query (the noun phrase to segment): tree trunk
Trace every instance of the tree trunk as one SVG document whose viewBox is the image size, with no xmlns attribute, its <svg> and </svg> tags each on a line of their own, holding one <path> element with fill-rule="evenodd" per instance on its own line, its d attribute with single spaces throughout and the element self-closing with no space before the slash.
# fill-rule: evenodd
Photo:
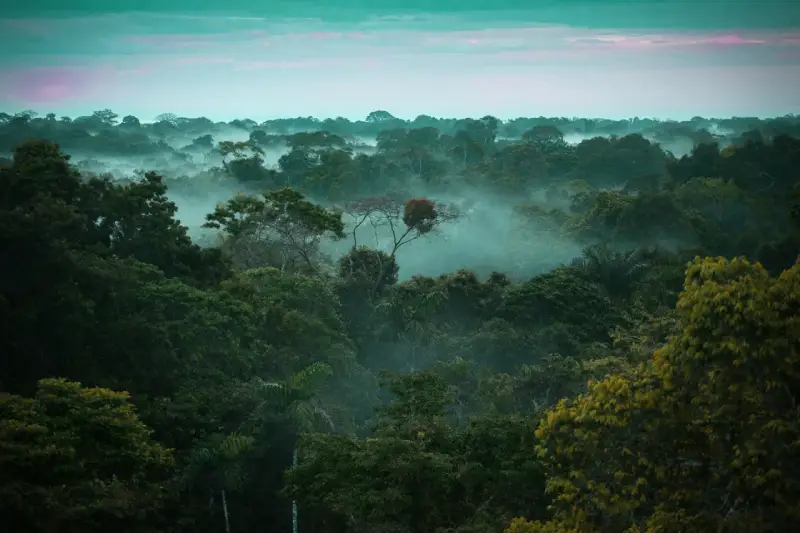
<svg viewBox="0 0 800 533">
<path fill-rule="evenodd" d="M 225 527 L 226 533 L 230 533 L 229 515 L 228 510 L 226 497 L 226 493 L 224 489 L 222 489 L 221 492 L 222 503 L 225 523 Z"/>
<path fill-rule="evenodd" d="M 292 502 L 292 533 L 298 533 L 298 510 L 297 501 L 293 499 Z M 293 454 L 292 467 L 296 469 L 298 462 L 298 452 L 297 445 L 295 445 L 293 450 Z"/>
</svg>

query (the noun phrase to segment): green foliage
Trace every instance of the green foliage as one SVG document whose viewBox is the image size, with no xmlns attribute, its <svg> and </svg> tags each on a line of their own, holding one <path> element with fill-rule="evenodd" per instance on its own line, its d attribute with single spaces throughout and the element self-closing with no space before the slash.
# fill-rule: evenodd
<svg viewBox="0 0 800 533">
<path fill-rule="evenodd" d="M 581 327 L 582 335 L 596 335 L 606 331 L 618 320 L 615 316 L 612 303 L 597 286 L 585 280 L 574 271 L 567 268 L 560 268 L 549 273 L 538 276 L 525 283 L 510 287 L 507 291 L 503 303 L 498 311 L 498 316 L 514 324 L 523 324 L 541 327 L 558 322 Z"/>
<path fill-rule="evenodd" d="M 206 445 L 195 449 L 184 472 L 186 483 L 206 485 L 212 491 L 221 490 L 235 491 L 241 489 L 245 481 L 246 475 L 241 458 L 251 450 L 255 439 L 249 436 L 245 436 L 235 433 L 225 435 L 213 435 Z"/>
<path fill-rule="evenodd" d="M 235 264 L 241 268 L 250 268 L 266 266 L 279 266 L 282 270 L 303 268 L 312 273 L 318 266 L 320 241 L 325 237 L 336 239 L 344 239 L 344 227 L 340 213 L 328 210 L 306 200 L 304 196 L 289 187 L 264 193 L 262 198 L 241 194 L 216 207 L 215 211 L 207 216 L 203 227 L 222 230 L 227 237 L 228 250 Z"/>
<path fill-rule="evenodd" d="M 208 215 L 206 227 L 217 229 L 221 229 L 232 236 L 238 236 L 260 225 L 264 225 L 273 228 L 286 228 L 285 232 L 295 228 L 310 233 L 320 233 L 331 232 L 334 236 L 342 237 L 344 228 L 341 218 L 306 200 L 303 195 L 289 188 L 268 192 L 263 195 L 263 200 L 256 197 L 246 196 L 238 196 L 230 200 L 224 205 L 219 205 L 213 214 Z"/>
<path fill-rule="evenodd" d="M 550 466 L 549 490 L 557 496 L 556 518 L 579 531 L 708 531 L 745 531 L 784 530 L 799 519 L 795 505 L 800 488 L 791 473 L 800 430 L 794 396 L 798 383 L 796 343 L 800 269 L 794 268 L 773 279 L 761 267 L 742 260 L 705 259 L 695 261 L 686 272 L 685 290 L 678 304 L 679 332 L 653 354 L 652 363 L 592 384 L 588 393 L 572 401 L 563 400 L 547 414 L 538 433 L 542 441 L 537 449 Z"/>
<path fill-rule="evenodd" d="M 139 181 L 122 186 L 114 184 L 108 179 L 92 178 L 85 183 L 79 203 L 79 210 L 87 216 L 88 244 L 101 244 L 117 257 L 131 257 L 145 263 L 155 265 L 169 277 L 179 277 L 206 285 L 218 282 L 229 274 L 227 266 L 217 250 L 205 250 L 192 243 L 185 226 L 175 219 L 178 207 L 166 197 L 167 187 L 162 177 L 153 172 L 146 172 Z"/>
<path fill-rule="evenodd" d="M 30 531 L 51 531 L 54 526 L 63 530 L 104 531 L 111 527 L 130 528 L 158 506 L 171 465 L 171 452 L 151 439 L 151 432 L 138 418 L 127 393 L 98 388 L 84 388 L 80 384 L 61 379 L 44 379 L 39 382 L 36 395 L 30 399 L 3 393 L 0 397 L 0 515 L 6 525 Z"/>
<path fill-rule="evenodd" d="M 390 377 L 385 384 L 396 398 L 380 411 L 374 437 L 363 440 L 347 436 L 308 436 L 302 443 L 303 454 L 299 466 L 288 472 L 287 491 L 299 500 L 305 509 L 319 513 L 328 528 L 342 523 L 355 529 L 397 527 L 403 531 L 418 532 L 475 527 L 497 528 L 515 513 L 542 515 L 544 479 L 539 464 L 527 453 L 534 439 L 535 422 L 529 418 L 515 417 L 479 419 L 464 427 L 453 427 L 446 422 L 445 413 L 455 399 L 452 389 L 435 373 L 423 372 Z"/>
<path fill-rule="evenodd" d="M 285 376 L 316 362 L 324 362 L 342 370 L 352 359 L 351 343 L 345 334 L 338 301 L 332 289 L 321 278 L 299 274 L 287 276 L 272 268 L 243 271 L 221 285 L 222 293 L 231 295 L 248 307 L 251 323 L 261 338 L 267 339 L 275 352 L 269 368 L 271 373 L 277 372 L 279 376 Z"/>
<path fill-rule="evenodd" d="M 590 246 L 584 250 L 581 257 L 573 261 L 573 266 L 588 280 L 604 288 L 610 297 L 615 300 L 628 299 L 644 279 L 647 273 L 647 264 L 642 260 L 640 251 L 619 252 L 612 249 L 608 244 Z"/>
<path fill-rule="evenodd" d="M 75 120 L 33 113 L 0 114 L 0 149 L 17 149 L 0 166 L 0 280 L 0 524 L 12 530 L 54 532 L 122 530 L 177 533 L 289 531 L 293 515 L 290 498 L 299 502 L 299 532 L 481 533 L 699 531 L 790 531 L 797 522 L 797 397 L 798 233 L 797 215 L 798 119 L 718 119 L 719 137 L 706 119 L 677 122 L 526 118 L 437 119 L 423 115 L 410 122 L 376 110 L 364 121 L 307 118 L 219 123 L 164 114 L 152 125 L 104 109 Z M 438 259 L 437 239 L 463 239 L 466 231 L 471 247 L 498 240 L 493 265 L 509 265 L 507 273 L 463 270 L 423 277 L 401 269 L 416 239 L 430 240 Z M 206 217 L 206 229 L 219 230 L 218 240 L 199 247 L 178 217 L 177 201 L 240 189 Z M 104 172 L 100 159 L 135 157 L 136 166 L 170 171 L 135 171 L 132 178 Z M 421 195 L 455 196 L 466 189 L 479 199 L 456 207 Z M 484 205 L 500 202 L 513 214 L 506 227 Z M 648 139 L 667 147 L 689 140 L 696 149 L 678 158 Z M 386 245 L 382 251 L 362 246 L 365 227 Z M 74 165 L 56 144 L 31 138 L 47 138 L 87 158 Z M 233 127 L 249 140 L 218 142 Z M 285 149 L 274 169 L 264 152 Z M 572 145 L 565 138 L 598 135 Z M 335 242 L 352 235 L 352 246 Z"/>
<path fill-rule="evenodd" d="M 358 287 L 366 290 L 368 294 L 377 293 L 382 293 L 385 288 L 397 284 L 399 269 L 395 258 L 384 252 L 371 249 L 363 246 L 352 249 L 338 260 L 339 277 L 347 282 L 352 289 Z"/>
</svg>

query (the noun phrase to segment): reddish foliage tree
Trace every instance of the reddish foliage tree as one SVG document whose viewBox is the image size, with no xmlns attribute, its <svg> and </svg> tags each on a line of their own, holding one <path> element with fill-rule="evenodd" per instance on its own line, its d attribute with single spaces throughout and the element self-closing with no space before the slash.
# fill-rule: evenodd
<svg viewBox="0 0 800 533">
<path fill-rule="evenodd" d="M 419 233 L 423 234 L 429 232 L 433 227 L 436 222 L 438 213 L 434 202 L 426 198 L 412 198 L 405 204 L 403 216 L 403 220 L 407 227 L 416 229 Z"/>
<path fill-rule="evenodd" d="M 384 196 L 365 198 L 355 201 L 348 202 L 344 207 L 344 212 L 350 216 L 353 222 L 351 233 L 353 237 L 353 250 L 358 246 L 356 235 L 359 227 L 366 223 L 372 226 L 375 231 L 380 227 L 387 229 L 391 239 L 387 253 L 390 260 L 387 264 L 391 263 L 394 259 L 398 249 L 408 243 L 431 232 L 435 228 L 443 223 L 455 220 L 460 215 L 456 207 L 439 204 L 427 198 L 413 198 L 404 202 L 398 194 L 388 194 Z M 383 279 L 385 272 L 381 272 L 379 279 Z"/>
</svg>

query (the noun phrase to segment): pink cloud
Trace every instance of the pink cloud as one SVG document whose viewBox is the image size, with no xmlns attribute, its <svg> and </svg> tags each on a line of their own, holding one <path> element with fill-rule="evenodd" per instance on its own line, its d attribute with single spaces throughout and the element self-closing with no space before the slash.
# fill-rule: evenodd
<svg viewBox="0 0 800 533">
<path fill-rule="evenodd" d="M 598 50 L 581 50 L 571 49 L 549 50 L 544 49 L 540 50 L 532 49 L 534 50 L 513 50 L 492 52 L 486 55 L 494 59 L 501 60 L 513 60 L 534 61 L 539 59 L 552 58 L 577 58 L 586 57 L 587 53 L 598 53 Z"/>
<path fill-rule="evenodd" d="M 12 69 L 3 73 L 4 82 L 1 84 L 8 88 L 7 95 L 12 99 L 35 103 L 56 103 L 64 101 L 87 98 L 92 96 L 96 84 L 114 73 L 114 69 L 107 67 L 93 67 L 89 68 L 73 67 L 33 67 L 27 68 Z"/>
<path fill-rule="evenodd" d="M 312 32 L 307 35 L 314 39 L 338 39 L 343 38 L 344 34 L 340 32 Z"/>
<path fill-rule="evenodd" d="M 630 34 L 611 29 L 602 31 L 553 25 L 533 25 L 521 27 L 489 28 L 481 30 L 459 30 L 421 31 L 405 29 L 392 29 L 372 30 L 368 33 L 360 31 L 342 31 L 338 28 L 299 32 L 292 26 L 283 25 L 264 29 L 237 30 L 228 32 L 144 35 L 130 35 L 122 38 L 127 42 L 149 45 L 160 50 L 197 48 L 225 50 L 223 54 L 255 60 L 305 61 L 311 58 L 357 56 L 399 56 L 418 53 L 483 53 L 495 51 L 549 51 L 550 57 L 564 56 L 564 50 L 654 52 L 669 50 L 706 48 L 711 49 L 762 46 L 787 46 L 800 43 L 800 31 L 758 32 L 747 30 L 726 33 L 690 32 L 661 32 Z M 264 50 L 268 46 L 280 46 L 280 57 L 263 58 Z M 376 36 L 381 38 L 369 40 L 373 46 L 359 48 L 359 43 Z M 313 44 L 318 41 L 330 43 L 321 49 Z"/>
<path fill-rule="evenodd" d="M 295 69 L 316 68 L 336 66 L 343 64 L 342 60 L 335 59 L 323 60 L 268 60 L 238 61 L 231 59 L 231 61 L 234 65 L 234 70 L 251 70 L 274 69 Z"/>
<path fill-rule="evenodd" d="M 176 63 L 181 64 L 229 64 L 234 62 L 234 59 L 229 57 L 220 57 L 198 56 L 190 56 L 188 57 L 182 57 L 172 60 Z"/>
<path fill-rule="evenodd" d="M 593 30 L 553 25 L 454 31 L 390 31 L 382 34 L 384 40 L 415 42 L 428 47 L 449 46 L 463 44 L 479 45 L 483 48 L 521 48 L 558 49 L 566 47 L 597 48 L 626 48 L 648 50 L 657 50 L 661 48 L 696 47 L 730 47 L 767 45 L 772 46 L 796 44 L 800 41 L 800 30 L 770 32 L 743 30 L 733 33 L 720 33 L 675 31 L 646 34 L 631 34 L 612 29 L 604 30 Z"/>
<path fill-rule="evenodd" d="M 614 48 L 632 48 L 647 49 L 706 46 L 719 47 L 727 47 L 771 45 L 800 44 L 800 33 L 746 36 L 739 34 L 684 34 L 624 35 L 611 33 L 607 34 L 567 37 L 565 41 L 577 46 L 583 46 Z"/>
<path fill-rule="evenodd" d="M 763 39 L 746 38 L 736 34 L 727 34 L 721 35 L 713 36 L 699 42 L 706 44 L 714 44 L 726 46 L 751 45 L 754 44 L 765 44 L 767 41 Z"/>
</svg>

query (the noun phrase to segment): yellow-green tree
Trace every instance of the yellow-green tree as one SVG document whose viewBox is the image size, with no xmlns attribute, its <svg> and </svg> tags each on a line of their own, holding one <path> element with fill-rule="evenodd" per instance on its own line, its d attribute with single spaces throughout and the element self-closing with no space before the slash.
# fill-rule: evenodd
<svg viewBox="0 0 800 533">
<path fill-rule="evenodd" d="M 151 431 L 139 420 L 127 393 L 100 388 L 84 388 L 78 383 L 60 379 L 39 380 L 36 396 L 29 398 L 0 393 L 0 515 L 10 530 L 38 532 L 84 532 L 133 529 L 137 521 L 158 505 L 172 460 L 170 452 L 151 439 Z"/>
<path fill-rule="evenodd" d="M 694 261 L 686 271 L 685 288 L 677 304 L 678 333 L 654 353 L 651 361 L 628 373 L 590 384 L 589 391 L 573 401 L 564 400 L 548 412 L 537 433 L 540 439 L 538 450 L 549 466 L 548 490 L 556 497 L 554 520 L 548 523 L 514 521 L 508 533 L 561 532 L 727 532 L 794 531 L 800 524 L 800 371 L 800 266 L 784 272 L 778 277 L 770 277 L 763 267 L 740 258 L 730 261 L 719 258 Z"/>
</svg>

